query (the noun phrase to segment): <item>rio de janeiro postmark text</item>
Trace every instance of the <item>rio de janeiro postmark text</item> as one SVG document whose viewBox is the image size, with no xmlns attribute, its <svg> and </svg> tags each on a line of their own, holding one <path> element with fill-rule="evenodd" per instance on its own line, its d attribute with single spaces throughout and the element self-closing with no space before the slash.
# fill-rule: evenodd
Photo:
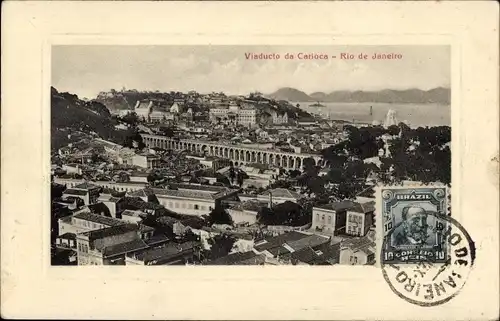
<svg viewBox="0 0 500 321">
<path fill-rule="evenodd" d="M 473 266 L 476 253 L 474 243 L 468 233 L 461 224 L 447 214 L 447 200 L 445 187 L 424 187 L 411 189 L 385 188 L 381 189 L 384 225 L 380 259 L 383 275 L 390 287 L 398 296 L 411 303 L 422 306 L 434 306 L 447 302 L 457 295 L 464 286 Z"/>
</svg>

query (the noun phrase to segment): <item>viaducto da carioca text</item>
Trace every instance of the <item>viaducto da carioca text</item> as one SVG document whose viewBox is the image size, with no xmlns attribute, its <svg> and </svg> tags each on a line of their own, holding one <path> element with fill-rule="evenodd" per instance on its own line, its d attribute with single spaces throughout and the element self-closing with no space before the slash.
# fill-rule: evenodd
<svg viewBox="0 0 500 321">
<path fill-rule="evenodd" d="M 288 59 L 311 60 L 329 59 L 330 56 L 328 54 L 320 53 L 281 53 L 283 54 L 275 53 L 245 53 L 245 58 L 248 60 L 271 60 Z"/>
</svg>

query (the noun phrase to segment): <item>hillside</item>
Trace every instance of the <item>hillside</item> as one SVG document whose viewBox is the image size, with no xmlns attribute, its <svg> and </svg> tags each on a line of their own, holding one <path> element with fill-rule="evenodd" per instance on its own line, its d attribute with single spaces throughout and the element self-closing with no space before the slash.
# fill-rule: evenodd
<svg viewBox="0 0 500 321">
<path fill-rule="evenodd" d="M 95 100 L 103 104 L 111 111 L 131 109 L 135 106 L 136 102 L 140 100 L 144 100 L 173 101 L 174 98 L 182 97 L 182 93 L 176 92 L 168 92 L 170 93 L 155 91 L 157 92 L 148 91 L 126 90 L 118 91 L 112 90 L 108 92 L 103 92 L 99 93 Z"/>
<path fill-rule="evenodd" d="M 293 88 L 285 87 L 287 88 L 282 88 L 273 93 L 269 95 L 268 96 L 273 99 L 278 100 L 285 100 L 294 102 L 297 101 L 302 102 L 313 101 L 314 99 L 310 97 L 310 96 L 303 92 Z"/>
<path fill-rule="evenodd" d="M 77 95 L 66 93 L 59 93 L 55 88 L 51 87 L 51 144 L 53 149 L 59 148 L 71 142 L 70 134 L 76 132 L 97 135 L 102 138 L 111 140 L 120 143 L 124 140 L 127 135 L 127 131 L 115 129 L 116 120 L 112 118 L 108 109 L 102 104 L 96 101 L 83 101 L 79 99 Z"/>
<path fill-rule="evenodd" d="M 419 89 L 397 90 L 388 89 L 379 91 L 334 91 L 328 94 L 317 92 L 308 95 L 301 91 L 291 88 L 283 88 L 268 96 L 279 97 L 284 100 L 309 102 L 310 101 L 333 102 L 344 102 L 351 103 L 360 102 L 397 103 L 415 103 L 420 104 L 431 103 L 450 104 L 451 97 L 450 89 L 440 87 L 425 91 Z"/>
</svg>

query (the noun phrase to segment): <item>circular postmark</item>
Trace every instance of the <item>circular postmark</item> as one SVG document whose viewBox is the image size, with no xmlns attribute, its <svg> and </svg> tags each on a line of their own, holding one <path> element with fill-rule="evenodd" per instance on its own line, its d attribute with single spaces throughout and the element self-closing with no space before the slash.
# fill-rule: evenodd
<svg viewBox="0 0 500 321">
<path fill-rule="evenodd" d="M 403 221 L 389 231 L 383 239 L 380 259 L 383 275 L 393 292 L 403 299 L 410 303 L 422 306 L 434 306 L 448 302 L 459 293 L 465 284 L 474 263 L 476 252 L 474 243 L 465 229 L 454 219 L 449 216 L 433 212 L 425 213 L 436 223 L 429 227 L 429 234 L 435 233 L 440 236 L 435 238 L 440 241 L 445 260 L 438 260 L 432 252 L 421 246 L 407 247 L 397 253 L 397 258 L 392 257 L 388 261 L 386 252 L 387 242 L 391 242 L 391 235 L 402 224 L 408 223 Z"/>
</svg>

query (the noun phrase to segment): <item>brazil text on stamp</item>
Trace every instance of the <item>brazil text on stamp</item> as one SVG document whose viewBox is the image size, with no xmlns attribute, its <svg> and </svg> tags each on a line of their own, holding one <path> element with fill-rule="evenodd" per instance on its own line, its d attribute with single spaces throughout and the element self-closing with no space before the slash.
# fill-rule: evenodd
<svg viewBox="0 0 500 321">
<path fill-rule="evenodd" d="M 385 263 L 410 263 L 431 262 L 435 263 L 445 262 L 449 259 L 447 245 L 443 240 L 443 234 L 448 224 L 427 213 L 435 213 L 446 215 L 448 198 L 446 187 L 426 187 L 410 188 L 386 187 L 381 189 L 382 212 L 381 217 L 383 224 L 383 243 L 381 260 Z"/>
</svg>

